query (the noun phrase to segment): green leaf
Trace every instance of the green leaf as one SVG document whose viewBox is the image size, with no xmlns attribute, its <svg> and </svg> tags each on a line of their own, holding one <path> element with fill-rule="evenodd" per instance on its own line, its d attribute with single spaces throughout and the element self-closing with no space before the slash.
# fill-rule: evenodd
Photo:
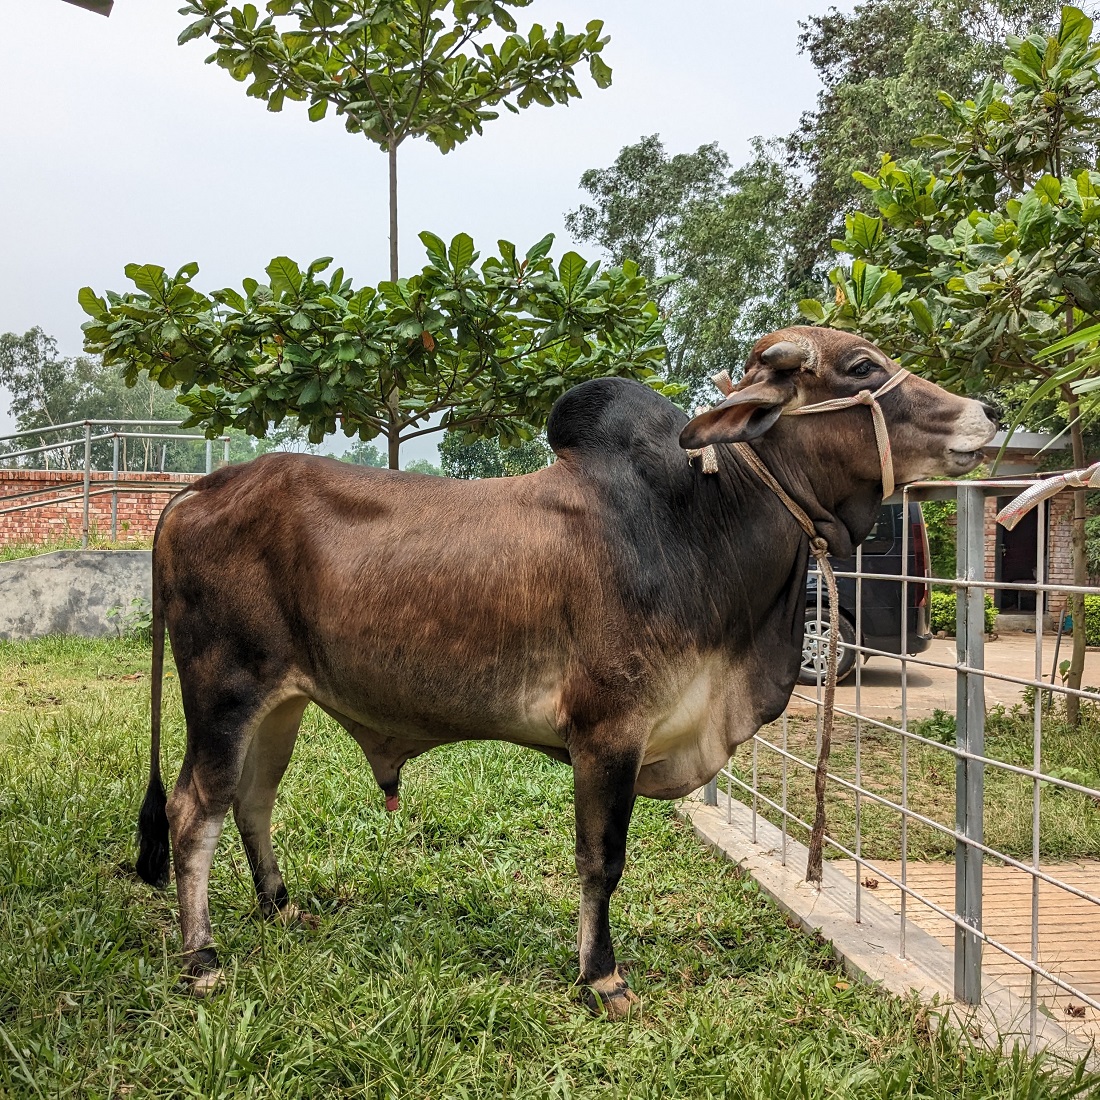
<svg viewBox="0 0 1100 1100">
<path fill-rule="evenodd" d="M 428 231 L 424 231 L 419 234 L 419 238 L 424 245 L 430 257 L 436 261 L 437 265 L 445 268 L 447 264 L 447 247 L 443 240 L 435 234 Z"/>
<path fill-rule="evenodd" d="M 526 262 L 528 266 L 536 263 L 548 254 L 553 244 L 554 238 L 554 234 L 550 233 L 543 238 L 528 251 L 526 255 Z"/>
<path fill-rule="evenodd" d="M 213 24 L 213 18 L 205 17 L 191 24 L 182 31 L 178 37 L 177 42 L 180 46 L 191 40 L 204 36 L 209 31 Z"/>
<path fill-rule="evenodd" d="M 147 265 L 127 264 L 124 270 L 127 277 L 131 279 L 140 291 L 152 297 L 156 297 L 161 293 L 164 283 L 164 268 L 156 265 Z"/>
<path fill-rule="evenodd" d="M 309 120 L 315 122 L 322 120 L 325 116 L 327 112 L 328 102 L 326 99 L 320 99 L 310 105 L 307 112 Z"/>
<path fill-rule="evenodd" d="M 563 285 L 567 294 L 571 293 L 576 286 L 587 265 L 583 258 L 575 252 L 570 251 L 564 254 L 559 264 L 559 279 Z"/>
<path fill-rule="evenodd" d="M 85 286 L 78 291 L 77 301 L 85 313 L 97 319 L 102 318 L 107 312 L 107 306 L 103 299 L 99 298 L 90 287 Z"/>
<path fill-rule="evenodd" d="M 807 298 L 799 301 L 798 307 L 803 316 L 812 322 L 818 324 L 824 323 L 826 316 L 825 310 L 821 302 L 817 300 Z"/>
<path fill-rule="evenodd" d="M 612 70 L 603 60 L 598 54 L 592 54 L 589 60 L 591 75 L 598 88 L 604 89 L 610 86 L 612 82 Z"/>
<path fill-rule="evenodd" d="M 298 294 L 302 283 L 302 274 L 297 264 L 288 257 L 282 256 L 273 258 L 265 270 L 269 278 L 269 284 L 273 293 L 277 296 L 284 293 Z"/>
<path fill-rule="evenodd" d="M 476 256 L 472 239 L 467 233 L 459 233 L 452 239 L 448 254 L 450 265 L 456 274 L 463 272 L 472 264 Z"/>
<path fill-rule="evenodd" d="M 862 212 L 858 211 L 846 217 L 847 238 L 850 242 L 854 242 L 863 251 L 868 253 L 874 250 L 883 239 L 882 219 L 868 216 Z"/>
<path fill-rule="evenodd" d="M 925 303 L 919 299 L 913 299 L 908 304 L 909 311 L 917 328 L 924 336 L 930 336 L 933 332 L 935 327 L 932 315 Z"/>
</svg>

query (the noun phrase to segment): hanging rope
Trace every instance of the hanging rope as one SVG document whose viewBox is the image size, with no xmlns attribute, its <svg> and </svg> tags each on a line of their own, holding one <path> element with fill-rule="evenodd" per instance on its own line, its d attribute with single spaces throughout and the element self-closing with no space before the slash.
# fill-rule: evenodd
<svg viewBox="0 0 1100 1100">
<path fill-rule="evenodd" d="M 1071 471 L 1039 481 L 1014 498 L 997 516 L 997 522 L 1011 531 L 1024 515 L 1041 502 L 1055 495 L 1065 488 L 1080 489 L 1100 489 L 1100 461 L 1083 470 Z"/>
<path fill-rule="evenodd" d="M 744 443 L 734 443 L 732 449 L 779 499 L 809 538 L 810 551 L 826 584 L 828 596 L 830 632 L 827 658 L 822 730 L 815 771 L 815 817 L 810 837 L 806 876 L 808 882 L 820 885 L 823 875 L 823 849 L 827 825 L 825 795 L 834 719 L 839 640 L 839 603 L 835 576 L 830 562 L 828 542 L 818 534 L 810 517 L 782 487 L 753 449 Z M 863 390 L 854 396 L 834 399 L 790 410 L 782 415 L 809 415 L 865 405 L 871 410 L 880 462 L 884 497 L 892 495 L 895 487 L 892 454 L 887 425 L 877 399 L 908 377 L 909 372 L 902 368 L 876 391 Z M 717 447 L 709 445 L 688 451 L 689 459 L 701 457 L 703 473 L 717 473 Z M 733 392 L 733 385 L 728 373 L 723 371 L 713 379 L 715 385 L 727 397 Z"/>
</svg>

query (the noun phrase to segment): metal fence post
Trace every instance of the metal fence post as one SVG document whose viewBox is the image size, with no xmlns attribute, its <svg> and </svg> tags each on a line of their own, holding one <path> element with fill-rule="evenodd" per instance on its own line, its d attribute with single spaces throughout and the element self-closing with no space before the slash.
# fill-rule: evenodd
<svg viewBox="0 0 1100 1100">
<path fill-rule="evenodd" d="M 961 837 L 956 844 L 956 912 L 969 928 L 956 924 L 954 993 L 957 1000 L 967 1004 L 981 1003 L 981 939 L 971 929 L 982 930 L 982 853 L 961 838 L 983 843 L 983 806 L 984 764 L 958 756 L 956 762 L 956 828 Z M 958 750 L 984 756 L 984 728 L 985 714 L 983 677 L 964 672 L 961 667 L 984 668 L 984 588 L 965 587 L 957 589 L 957 684 L 956 705 Z M 957 544 L 957 579 L 969 581 L 984 580 L 984 494 L 979 486 L 958 487 Z"/>
<path fill-rule="evenodd" d="M 717 777 L 706 783 L 703 789 L 704 795 L 703 800 L 705 805 L 715 807 L 718 805 L 717 792 Z"/>
<path fill-rule="evenodd" d="M 82 538 L 81 543 L 82 549 L 87 549 L 89 540 L 90 473 L 91 463 L 91 438 L 92 426 L 89 420 L 84 422 L 84 457 L 83 490 Z"/>
<path fill-rule="evenodd" d="M 205 470 L 206 474 L 211 474 L 213 467 L 213 460 L 212 441 L 208 439 L 205 445 Z"/>
<path fill-rule="evenodd" d="M 119 436 L 117 432 L 113 434 L 113 451 L 112 474 L 113 482 L 111 524 L 111 543 L 117 543 L 118 501 L 118 491 L 117 484 L 119 473 Z"/>
<path fill-rule="evenodd" d="M 229 465 L 230 461 L 230 439 L 227 435 L 223 440 L 223 465 Z"/>
</svg>

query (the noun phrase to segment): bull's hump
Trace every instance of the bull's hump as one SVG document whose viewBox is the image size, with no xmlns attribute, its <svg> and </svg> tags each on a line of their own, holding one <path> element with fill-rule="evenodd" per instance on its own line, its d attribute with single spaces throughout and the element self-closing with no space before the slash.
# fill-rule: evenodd
<svg viewBox="0 0 1100 1100">
<path fill-rule="evenodd" d="M 656 458 L 662 464 L 673 459 L 684 465 L 684 456 L 678 445 L 679 433 L 687 419 L 684 413 L 663 396 L 639 382 L 615 377 L 608 377 L 582 383 L 564 394 L 554 405 L 547 424 L 548 442 L 557 455 L 572 457 L 586 464 L 604 465 L 625 459 L 649 464 Z"/>
</svg>

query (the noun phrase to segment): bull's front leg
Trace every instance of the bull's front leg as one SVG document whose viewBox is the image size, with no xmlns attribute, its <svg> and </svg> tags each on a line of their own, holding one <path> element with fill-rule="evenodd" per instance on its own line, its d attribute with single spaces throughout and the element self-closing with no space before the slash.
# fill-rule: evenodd
<svg viewBox="0 0 1100 1100">
<path fill-rule="evenodd" d="M 578 937 L 581 980 L 589 987 L 598 1005 L 612 1017 L 626 1016 L 637 999 L 617 970 L 609 922 L 609 900 L 623 873 L 628 829 L 635 798 L 634 789 L 641 753 L 584 751 L 572 754 L 575 784 L 576 864 L 581 883 L 581 900 Z"/>
</svg>

